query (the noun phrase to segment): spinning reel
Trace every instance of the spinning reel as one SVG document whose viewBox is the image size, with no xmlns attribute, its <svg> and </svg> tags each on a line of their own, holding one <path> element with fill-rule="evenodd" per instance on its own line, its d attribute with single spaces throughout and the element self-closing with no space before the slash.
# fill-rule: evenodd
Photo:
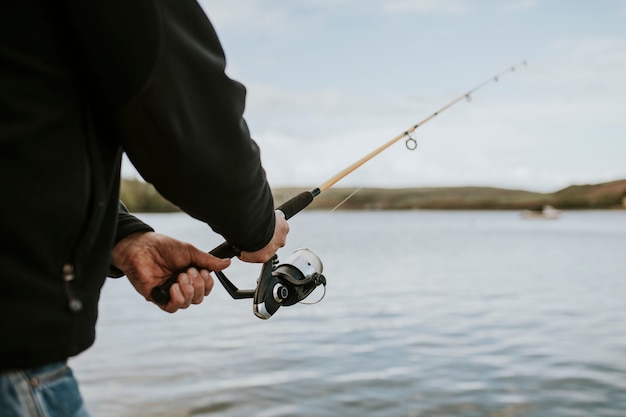
<svg viewBox="0 0 626 417">
<path fill-rule="evenodd" d="M 280 263 L 277 256 L 264 263 L 255 289 L 247 290 L 240 290 L 220 271 L 215 274 L 226 290 L 233 299 L 253 298 L 253 311 L 256 316 L 262 319 L 268 319 L 282 306 L 290 306 L 302 301 L 310 295 L 319 285 L 323 285 L 325 295 L 326 278 L 322 275 L 323 265 L 318 256 L 308 249 L 297 249 L 285 262 Z M 157 304 L 166 305 L 170 298 L 169 290 L 176 281 L 178 274 L 174 274 L 162 285 L 153 289 L 151 293 L 152 298 Z M 215 255 L 224 255 L 227 246 L 223 245 L 210 252 Z M 312 304 L 320 302 L 324 295 L 320 299 Z"/>
<path fill-rule="evenodd" d="M 262 319 L 268 319 L 282 306 L 290 306 L 302 301 L 306 298 L 320 285 L 326 286 L 326 278 L 321 274 L 323 267 L 321 261 L 310 249 L 297 249 L 285 262 L 280 263 L 276 255 L 264 264 L 257 282 L 256 288 L 252 290 L 240 290 L 227 278 L 223 272 L 215 272 L 216 276 L 233 299 L 240 299 L 253 298 L 253 311 L 256 316 Z"/>
</svg>

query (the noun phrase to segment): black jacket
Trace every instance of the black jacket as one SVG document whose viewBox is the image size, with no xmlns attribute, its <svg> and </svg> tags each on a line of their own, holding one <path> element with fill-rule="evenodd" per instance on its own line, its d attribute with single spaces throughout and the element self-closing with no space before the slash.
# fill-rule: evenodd
<svg viewBox="0 0 626 417">
<path fill-rule="evenodd" d="M 224 74 L 225 58 L 214 30 L 198 4 L 191 0 L 3 0 L 0 4 L 0 283 L 0 369 L 34 366 L 76 355 L 93 343 L 99 293 L 109 267 L 111 248 L 116 240 L 136 230 L 146 230 L 150 228 L 128 214 L 118 214 L 120 156 L 124 150 L 142 176 L 171 201 L 197 219 L 203 220 L 235 246 L 251 251 L 262 248 L 271 238 L 274 227 L 273 200 L 261 166 L 258 147 L 251 139 L 243 118 L 245 89 Z"/>
</svg>

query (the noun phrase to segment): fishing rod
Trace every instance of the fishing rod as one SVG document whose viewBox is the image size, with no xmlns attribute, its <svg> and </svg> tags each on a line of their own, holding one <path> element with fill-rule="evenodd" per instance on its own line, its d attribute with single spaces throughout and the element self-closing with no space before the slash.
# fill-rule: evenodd
<svg viewBox="0 0 626 417">
<path fill-rule="evenodd" d="M 240 290 L 220 271 L 215 273 L 218 279 L 233 299 L 253 298 L 253 314 L 262 319 L 268 319 L 282 306 L 289 306 L 302 301 L 320 285 L 326 286 L 326 279 L 322 274 L 322 264 L 320 258 L 308 249 L 298 249 L 285 262 L 280 263 L 276 255 L 270 260 L 264 263 L 255 289 L 247 290 Z M 521 65 L 526 66 L 526 60 L 521 63 L 507 68 L 489 78 L 445 105 L 416 124 L 372 151 L 309 191 L 303 191 L 279 206 L 277 210 L 288 220 L 311 204 L 314 199 L 325 191 L 400 140 L 405 138 L 405 146 L 410 150 L 417 149 L 417 143 L 412 134 L 420 127 L 463 100 L 471 100 L 472 94 L 493 82 L 498 82 L 500 77 L 506 73 L 513 72 Z M 154 288 L 151 292 L 151 298 L 160 305 L 166 305 L 170 299 L 169 291 L 172 285 L 177 282 L 178 273 L 171 276 L 161 285 Z M 208 253 L 219 258 L 232 258 L 241 254 L 241 249 L 225 241 Z"/>
</svg>

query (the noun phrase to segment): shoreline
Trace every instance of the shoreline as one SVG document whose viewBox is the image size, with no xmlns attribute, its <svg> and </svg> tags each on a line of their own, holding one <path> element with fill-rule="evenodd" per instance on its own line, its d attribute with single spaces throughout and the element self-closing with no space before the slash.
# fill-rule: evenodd
<svg viewBox="0 0 626 417">
<path fill-rule="evenodd" d="M 539 210 L 548 205 L 560 210 L 581 210 L 606 209 L 617 210 L 626 209 L 626 179 L 599 184 L 583 185 L 573 185 L 551 193 L 545 193 L 489 187 L 472 186 L 452 187 L 380 188 L 368 188 L 346 187 L 329 189 L 315 199 L 308 208 L 319 210 L 448 210 Z M 137 179 L 122 179 L 121 198 L 132 212 L 174 212 L 180 210 L 161 196 L 152 185 Z M 280 187 L 272 190 L 276 207 L 300 192 L 311 190 L 304 187 Z"/>
</svg>

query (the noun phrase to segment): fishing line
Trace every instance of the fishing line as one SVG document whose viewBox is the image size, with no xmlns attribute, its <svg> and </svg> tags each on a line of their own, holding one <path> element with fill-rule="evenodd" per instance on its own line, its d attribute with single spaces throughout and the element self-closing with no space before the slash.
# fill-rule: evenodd
<svg viewBox="0 0 626 417">
<path fill-rule="evenodd" d="M 363 188 L 361 187 L 360 187 L 356 189 L 349 195 L 343 200 L 330 210 L 330 213 L 332 213 L 338 208 L 341 206 L 351 198 Z"/>
<path fill-rule="evenodd" d="M 322 262 L 312 251 L 306 249 L 298 249 L 285 262 L 280 263 L 276 255 L 264 264 L 255 289 L 249 290 L 240 290 L 221 272 L 215 272 L 216 276 L 233 299 L 253 298 L 253 313 L 260 318 L 268 319 L 282 306 L 288 306 L 301 302 L 313 292 L 318 286 L 323 285 L 325 294 L 326 279 L 322 274 Z M 304 191 L 279 206 L 277 210 L 283 213 L 286 221 L 305 208 L 318 196 L 370 160 L 400 140 L 405 138 L 405 146 L 410 150 L 415 150 L 418 144 L 413 135 L 416 129 L 463 100 L 470 101 L 474 93 L 492 82 L 498 82 L 500 77 L 506 73 L 513 72 L 521 65 L 527 66 L 526 60 L 520 64 L 509 67 L 479 84 L 411 127 L 353 163 L 310 191 Z M 161 286 L 153 288 L 151 295 L 152 300 L 161 305 L 167 304 L 170 299 L 169 289 L 177 280 L 179 273 L 171 275 Z M 208 253 L 220 258 L 232 258 L 241 254 L 241 249 L 225 241 Z M 358 188 L 334 208 L 333 211 L 343 204 L 362 188 Z"/>
</svg>

